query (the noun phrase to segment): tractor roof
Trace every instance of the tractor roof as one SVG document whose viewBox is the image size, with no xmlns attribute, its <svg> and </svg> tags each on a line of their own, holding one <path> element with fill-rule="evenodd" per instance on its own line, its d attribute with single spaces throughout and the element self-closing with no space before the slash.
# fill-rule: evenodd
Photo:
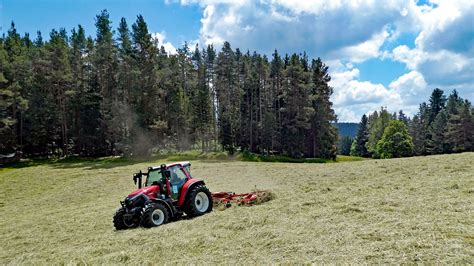
<svg viewBox="0 0 474 266">
<path fill-rule="evenodd" d="M 183 162 L 179 162 L 167 163 L 166 166 L 168 168 L 172 166 L 179 165 L 180 165 L 184 167 L 192 164 L 188 161 L 181 161 Z M 149 169 L 154 170 L 162 169 L 161 168 L 161 166 L 151 166 L 153 167 L 149 167 Z"/>
</svg>

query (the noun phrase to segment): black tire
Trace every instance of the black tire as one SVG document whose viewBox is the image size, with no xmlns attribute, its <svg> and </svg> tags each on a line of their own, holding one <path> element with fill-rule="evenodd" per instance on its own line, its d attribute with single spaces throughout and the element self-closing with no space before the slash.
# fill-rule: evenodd
<svg viewBox="0 0 474 266">
<path fill-rule="evenodd" d="M 113 217 L 113 223 L 116 230 L 123 230 L 137 227 L 138 225 L 138 223 L 131 221 L 125 220 L 124 213 L 125 215 L 126 211 L 124 207 L 117 209 Z"/>
<path fill-rule="evenodd" d="M 151 203 L 146 206 L 142 216 L 141 223 L 142 226 L 146 228 L 150 228 L 152 227 L 159 226 L 168 222 L 169 218 L 169 213 L 167 207 L 160 203 Z"/>
<path fill-rule="evenodd" d="M 192 217 L 199 216 L 211 212 L 213 207 L 213 203 L 211 194 L 209 190 L 206 186 L 202 185 L 198 185 L 193 187 L 191 191 L 189 192 L 185 201 L 184 208 L 186 213 L 188 217 Z M 205 198 L 203 197 L 207 197 L 207 205 Z"/>
</svg>

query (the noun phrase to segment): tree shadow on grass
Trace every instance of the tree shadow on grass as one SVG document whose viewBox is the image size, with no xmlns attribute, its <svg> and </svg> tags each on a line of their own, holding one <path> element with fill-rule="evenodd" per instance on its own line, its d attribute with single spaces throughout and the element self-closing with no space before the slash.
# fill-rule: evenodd
<svg viewBox="0 0 474 266">
<path fill-rule="evenodd" d="M 0 172 L 7 172 L 11 170 L 44 165 L 59 169 L 83 168 L 84 170 L 107 169 L 137 164 L 155 159 L 151 157 L 145 158 L 134 158 L 134 159 L 118 157 L 89 158 L 68 157 L 69 158 L 53 159 L 26 159 L 19 162 L 9 164 L 1 165 L 0 168 Z"/>
<path fill-rule="evenodd" d="M 118 167 L 122 167 L 127 166 L 138 164 L 153 160 L 153 157 L 139 158 L 135 158 L 111 157 L 105 157 L 103 158 L 85 158 L 65 159 L 57 161 L 51 164 L 51 167 L 59 169 L 81 168 L 85 170 L 110 169 Z"/>
<path fill-rule="evenodd" d="M 2 165 L 0 165 L 0 173 L 15 169 L 44 165 L 46 165 L 58 169 L 68 169 L 81 168 L 85 170 L 110 169 L 144 163 L 148 162 L 152 166 L 158 166 L 163 162 L 190 161 L 204 161 L 208 163 L 215 163 L 238 160 L 235 156 L 230 156 L 217 153 L 210 153 L 206 154 L 192 153 L 190 154 L 185 153 L 181 154 L 164 154 L 142 157 L 135 157 L 131 158 L 127 157 L 104 157 L 98 158 L 76 157 L 41 159 L 25 159 L 20 162 Z"/>
<path fill-rule="evenodd" d="M 10 170 L 18 169 L 43 165 L 51 164 L 51 161 L 48 159 L 39 159 L 35 160 L 27 159 L 28 160 L 23 160 L 19 162 L 10 163 L 2 164 L 0 166 L 0 173 L 5 172 L 12 171 Z"/>
</svg>

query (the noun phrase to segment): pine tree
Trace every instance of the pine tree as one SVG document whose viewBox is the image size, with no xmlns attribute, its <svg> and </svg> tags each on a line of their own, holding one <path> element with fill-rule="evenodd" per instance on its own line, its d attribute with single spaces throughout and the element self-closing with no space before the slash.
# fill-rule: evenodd
<svg viewBox="0 0 474 266">
<path fill-rule="evenodd" d="M 454 152 L 459 152 L 470 151 L 474 150 L 474 124 L 471 103 L 466 100 L 459 106 L 458 114 L 451 114 L 449 118 L 447 123 L 446 140 Z"/>
<path fill-rule="evenodd" d="M 215 82 L 215 66 L 216 52 L 212 45 L 208 45 L 205 51 L 203 54 L 206 73 L 206 87 L 210 94 L 210 99 L 212 107 L 211 123 L 212 125 L 212 139 L 214 139 L 213 148 L 215 152 L 217 150 L 218 136 L 218 120 L 217 122 L 218 113 L 217 96 L 214 84 Z"/>
<path fill-rule="evenodd" d="M 37 38 L 34 42 L 34 46 L 30 48 L 31 68 L 32 73 L 31 79 L 32 85 L 27 95 L 28 105 L 28 109 L 25 115 L 24 127 L 26 132 L 24 140 L 25 144 L 23 150 L 26 156 L 30 157 L 35 156 L 45 156 L 53 153 L 57 142 L 57 130 L 56 126 L 57 118 L 56 106 L 54 96 L 47 83 L 50 74 L 48 54 L 40 32 L 38 32 Z"/>
<path fill-rule="evenodd" d="M 314 111 L 310 104 L 309 92 L 310 77 L 310 73 L 304 71 L 304 68 L 298 55 L 293 54 L 285 72 L 285 78 L 283 89 L 284 106 L 282 106 L 282 135 L 283 141 L 282 145 L 284 154 L 294 158 L 302 158 L 306 151 L 305 146 L 305 134 L 311 127 L 311 123 L 310 119 Z"/>
<path fill-rule="evenodd" d="M 11 27 L 1 46 L 0 54 L 2 66 L 0 71 L 0 139 L 2 139 L 2 144 L 0 144 L 0 153 L 9 153 L 23 150 L 23 131 L 24 113 L 28 107 L 28 102 L 24 96 L 31 85 L 31 79 L 30 63 L 28 57 L 27 48 L 24 41 L 16 31 L 13 21 Z"/>
<path fill-rule="evenodd" d="M 427 155 L 427 145 L 430 138 L 429 133 L 429 125 L 430 127 L 429 121 L 430 111 L 429 107 L 426 103 L 422 103 L 419 108 L 419 112 L 416 114 L 410 124 L 409 130 L 411 135 L 413 139 L 414 147 L 414 155 Z"/>
<path fill-rule="evenodd" d="M 177 95 L 175 103 L 178 111 L 177 111 L 175 119 L 169 122 L 173 125 L 172 129 L 176 134 L 177 139 L 176 142 L 178 151 L 188 150 L 195 141 L 195 137 L 192 131 L 192 119 L 191 97 L 193 96 L 194 90 L 195 76 L 193 72 L 193 66 L 191 60 L 191 52 L 186 42 L 181 49 L 179 47 L 177 56 L 178 61 L 179 79 L 180 84 L 177 88 Z"/>
<path fill-rule="evenodd" d="M 267 122 L 271 128 L 269 131 L 273 133 L 271 133 L 271 146 L 269 150 L 274 151 L 281 153 L 282 151 L 282 145 L 284 140 L 282 138 L 282 118 L 283 96 L 282 84 L 283 82 L 283 62 L 276 49 L 273 54 L 273 58 L 271 62 L 270 69 L 270 78 L 271 82 L 270 97 L 272 100 L 272 114 L 268 114 Z"/>
<path fill-rule="evenodd" d="M 445 106 L 446 100 L 445 96 L 443 95 L 443 91 L 437 88 L 435 89 L 434 89 L 430 97 L 429 102 L 429 113 L 430 111 L 429 118 L 429 124 L 431 124 L 435 119 L 438 114 L 439 113 L 443 110 Z"/>
<path fill-rule="evenodd" d="M 133 106 L 136 104 L 137 100 L 133 90 L 138 79 L 137 75 L 136 62 L 135 63 L 129 28 L 125 18 L 121 18 L 118 29 L 118 40 L 117 38 L 118 46 L 117 52 L 118 56 L 118 71 L 117 75 L 118 97 L 118 114 L 121 119 L 121 126 L 116 130 L 121 130 L 119 133 L 119 140 L 117 144 L 117 148 L 122 151 L 124 155 L 128 156 L 134 153 L 132 135 L 135 130 L 136 122 L 136 118 Z"/>
<path fill-rule="evenodd" d="M 369 132 L 368 129 L 368 119 L 366 115 L 364 114 L 361 119 L 361 121 L 358 128 L 357 134 L 352 144 L 350 152 L 350 155 L 353 156 L 369 157 L 370 155 L 368 151 L 367 150 L 366 145 L 368 141 Z"/>
<path fill-rule="evenodd" d="M 59 129 L 57 133 L 59 135 L 57 139 L 60 144 L 59 148 L 61 149 L 60 153 L 64 156 L 69 154 L 69 139 L 68 135 L 69 131 L 69 118 L 70 96 L 73 92 L 72 87 L 72 79 L 68 47 L 68 41 L 66 33 L 64 29 L 60 29 L 60 31 L 53 30 L 50 34 L 50 40 L 46 45 L 48 70 L 49 74 L 46 79 L 46 83 L 51 90 L 56 105 L 54 109 L 56 114 L 58 114 L 57 121 L 55 121 L 56 127 Z"/>
<path fill-rule="evenodd" d="M 398 120 L 403 122 L 404 123 L 408 126 L 409 123 L 409 119 L 401 109 L 398 114 Z"/>
<path fill-rule="evenodd" d="M 165 97 L 164 93 L 159 87 L 159 81 L 157 78 L 159 75 L 158 61 L 159 51 L 156 41 L 152 40 L 151 34 L 149 33 L 148 28 L 143 16 L 139 15 L 132 27 L 132 41 L 133 55 L 136 63 L 135 68 L 140 72 L 136 74 L 139 77 L 134 85 L 133 94 L 135 109 L 137 116 L 137 125 L 136 130 L 132 133 L 134 154 L 146 155 L 151 152 L 151 146 L 159 141 L 156 136 L 164 136 L 168 121 L 165 111 Z"/>
<path fill-rule="evenodd" d="M 205 59 L 199 49 L 199 45 L 196 45 L 193 57 L 194 66 L 197 72 L 194 94 L 191 98 L 192 100 L 193 116 L 192 116 L 194 123 L 193 122 L 194 129 L 197 133 L 197 137 L 200 139 L 202 152 L 209 151 L 211 137 L 212 135 L 212 111 L 210 90 L 207 85 L 206 65 L 204 61 Z"/>
<path fill-rule="evenodd" d="M 328 84 L 331 79 L 328 72 L 328 68 L 319 57 L 318 59 L 312 61 L 311 67 L 312 71 L 311 97 L 312 101 L 311 106 L 314 111 L 311 120 L 311 127 L 308 140 L 310 141 L 308 156 L 312 157 L 327 158 L 336 159 L 336 151 L 337 131 L 333 124 L 337 119 L 330 100 L 333 90 Z M 305 68 L 304 62 L 307 60 L 303 60 L 303 67 Z"/>
<path fill-rule="evenodd" d="M 16 151 L 16 145 L 15 132 L 14 127 L 17 122 L 13 115 L 12 111 L 14 103 L 14 94 L 8 80 L 6 79 L 5 75 L 8 70 L 10 66 L 7 53 L 2 42 L 0 46 L 0 66 L 2 66 L 0 69 L 0 139 L 2 140 L 0 143 L 0 154 L 4 154 L 14 152 Z"/>
<path fill-rule="evenodd" d="M 236 151 L 238 126 L 240 119 L 240 102 L 233 99 L 240 99 L 241 95 L 240 89 L 238 86 L 238 75 L 236 71 L 235 54 L 228 42 L 224 42 L 223 46 L 217 57 L 216 77 L 215 86 L 218 111 L 218 116 L 219 138 L 222 148 L 232 154 Z"/>
<path fill-rule="evenodd" d="M 96 41 L 93 58 L 93 63 L 95 78 L 95 84 L 100 92 L 101 98 L 101 116 L 102 124 L 101 128 L 103 131 L 101 136 L 104 139 L 100 141 L 104 154 L 117 154 L 116 145 L 120 140 L 120 125 L 118 109 L 118 97 L 120 94 L 117 90 L 117 82 L 116 78 L 117 68 L 117 59 L 116 46 L 113 37 L 113 32 L 111 27 L 111 23 L 107 10 L 104 10 L 96 16 L 96 21 L 95 25 L 97 29 L 96 36 Z"/>
<path fill-rule="evenodd" d="M 74 145 L 76 155 L 82 153 L 79 143 L 81 143 L 83 139 L 82 132 L 82 123 L 89 119 L 81 116 L 81 109 L 83 108 L 83 104 L 86 98 L 86 92 L 88 84 L 88 81 L 86 73 L 86 56 L 87 40 L 84 28 L 80 25 L 78 25 L 78 29 L 73 29 L 71 37 L 71 49 L 70 56 L 71 74 L 73 78 L 71 81 L 71 90 L 73 93 L 71 100 L 71 131 L 74 133 L 71 139 Z"/>
<path fill-rule="evenodd" d="M 79 136 L 76 144 L 78 153 L 83 156 L 101 156 L 106 155 L 106 147 L 104 143 L 104 137 L 102 103 L 103 97 L 101 93 L 100 87 L 97 82 L 94 63 L 95 57 L 94 50 L 95 52 L 94 41 L 90 36 L 86 40 L 86 46 L 83 59 L 84 61 L 84 73 L 87 84 L 85 84 L 85 91 L 81 98 L 82 98 L 78 124 L 80 125 Z"/>
<path fill-rule="evenodd" d="M 445 134 L 447 127 L 447 114 L 443 111 L 438 113 L 438 114 L 434 120 L 431 124 L 429 129 L 431 138 L 427 142 L 427 152 L 431 154 L 441 154 L 447 152 L 447 147 L 445 139 Z"/>
</svg>

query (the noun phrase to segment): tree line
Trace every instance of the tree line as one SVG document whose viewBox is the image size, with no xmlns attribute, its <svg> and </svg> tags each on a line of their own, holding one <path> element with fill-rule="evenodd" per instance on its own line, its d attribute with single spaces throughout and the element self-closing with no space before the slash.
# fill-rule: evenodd
<svg viewBox="0 0 474 266">
<path fill-rule="evenodd" d="M 428 103 L 424 102 L 420 105 L 418 113 L 411 118 L 408 117 L 402 112 L 390 114 L 385 107 L 379 111 L 375 111 L 368 116 L 363 115 L 355 138 L 352 142 L 350 148 L 350 154 L 354 156 L 381 158 L 388 158 L 450 153 L 470 151 L 474 151 L 474 108 L 467 99 L 462 99 L 455 89 L 447 98 L 441 89 L 435 88 L 432 93 Z M 346 146 L 345 150 L 348 150 L 346 141 Z"/>
<path fill-rule="evenodd" d="M 241 151 L 263 154 L 276 154 L 299 158 L 304 157 L 335 158 L 336 152 L 337 131 L 332 124 L 336 119 L 330 98 L 333 91 L 329 84 L 328 68 L 320 58 L 309 60 L 307 53 L 281 56 L 275 51 L 270 60 L 264 55 L 232 49 L 230 43 L 225 42 L 218 53 L 212 45 L 201 48 L 197 45 L 192 49 L 186 43 L 173 54 L 169 54 L 150 33 L 143 17 L 139 15 L 130 29 L 126 20 L 122 18 L 116 31 L 112 27 L 108 12 L 104 10 L 95 17 L 96 37 L 87 37 L 84 28 L 80 25 L 69 33 L 63 28 L 51 31 L 47 41 L 43 40 L 41 31 L 33 41 L 28 34 L 19 35 L 14 24 L 0 40 L 0 154 L 20 152 L 26 157 L 70 156 L 144 155 L 165 150 L 181 151 L 196 148 L 206 151 L 226 150 L 230 153 Z"/>
</svg>

